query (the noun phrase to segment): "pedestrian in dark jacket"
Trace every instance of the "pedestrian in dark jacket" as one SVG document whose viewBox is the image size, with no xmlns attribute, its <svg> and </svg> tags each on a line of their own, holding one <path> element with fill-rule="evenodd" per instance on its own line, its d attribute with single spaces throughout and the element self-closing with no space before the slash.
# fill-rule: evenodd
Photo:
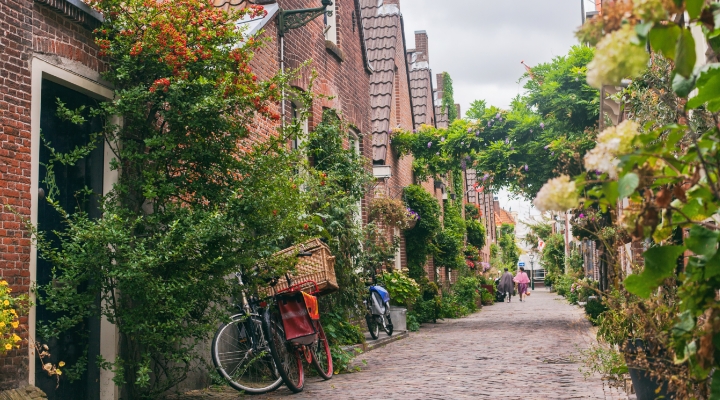
<svg viewBox="0 0 720 400">
<path fill-rule="evenodd" d="M 510 302 L 514 290 L 514 286 L 513 275 L 509 271 L 507 267 L 503 270 L 505 271 L 500 280 L 498 287 L 498 291 L 505 293 L 506 298 L 508 303 Z"/>
</svg>

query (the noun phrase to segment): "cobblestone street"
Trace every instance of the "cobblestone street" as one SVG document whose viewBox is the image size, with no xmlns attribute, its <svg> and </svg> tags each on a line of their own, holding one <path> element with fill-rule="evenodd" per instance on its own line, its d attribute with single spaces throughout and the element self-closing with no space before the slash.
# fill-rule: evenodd
<svg viewBox="0 0 720 400">
<path fill-rule="evenodd" d="M 357 362 L 362 368 L 360 372 L 338 375 L 326 382 L 313 377 L 307 381 L 304 392 L 293 396 L 285 387 L 273 393 L 257 397 L 264 399 L 371 399 L 375 398 L 404 399 L 628 399 L 624 392 L 610 388 L 596 375 L 585 380 L 573 358 L 579 349 L 589 346 L 594 340 L 590 325 L 584 317 L 581 309 L 569 305 L 558 296 L 540 289 L 534 292 L 528 301 L 496 304 L 466 318 L 425 325 L 419 332 L 412 333 L 409 338 L 389 344 L 385 347 L 360 355 Z M 188 396 L 183 399 L 238 398 L 225 392 L 207 395 Z"/>
</svg>

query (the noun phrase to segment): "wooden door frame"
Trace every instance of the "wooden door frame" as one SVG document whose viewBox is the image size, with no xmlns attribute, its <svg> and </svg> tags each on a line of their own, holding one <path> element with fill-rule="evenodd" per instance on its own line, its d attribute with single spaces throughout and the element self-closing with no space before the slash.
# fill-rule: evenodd
<svg viewBox="0 0 720 400">
<path fill-rule="evenodd" d="M 33 57 L 31 67 L 31 175 L 30 184 L 31 206 L 31 215 L 30 220 L 34 227 L 38 224 L 38 196 L 40 167 L 39 165 L 41 144 L 40 131 L 42 80 L 49 80 L 97 99 L 108 100 L 114 98 L 114 92 L 108 85 L 101 83 L 97 72 L 75 67 L 75 63 L 62 61 L 59 65 L 38 57 Z M 104 318 L 101 318 L 101 355 L 108 360 L 114 360 L 118 350 L 118 336 L 116 328 Z M 115 157 L 106 142 L 104 149 L 103 194 L 107 194 L 118 179 L 118 172 L 110 170 L 110 161 Z M 102 400 L 113 400 L 119 398 L 118 390 L 113 381 L 112 372 L 100 369 L 100 395 Z M 37 270 L 37 249 L 33 241 L 31 245 L 29 268 L 31 285 L 36 282 Z M 34 386 L 35 382 L 36 355 L 33 347 L 29 345 L 29 384 Z M 36 310 L 34 306 L 29 310 L 28 323 L 29 336 L 36 339 Z M 36 301 L 34 294 L 31 290 L 30 295 L 32 302 Z"/>
</svg>

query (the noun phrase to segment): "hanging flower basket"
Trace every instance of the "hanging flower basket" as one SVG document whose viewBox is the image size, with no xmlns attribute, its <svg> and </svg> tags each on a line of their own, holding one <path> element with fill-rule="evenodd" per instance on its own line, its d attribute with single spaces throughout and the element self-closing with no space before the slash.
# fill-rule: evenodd
<svg viewBox="0 0 720 400">
<path fill-rule="evenodd" d="M 413 210 L 409 208 L 407 208 L 407 214 L 408 218 L 406 226 L 406 228 L 404 229 L 408 230 L 413 229 L 416 225 L 420 218 L 419 214 Z"/>
</svg>

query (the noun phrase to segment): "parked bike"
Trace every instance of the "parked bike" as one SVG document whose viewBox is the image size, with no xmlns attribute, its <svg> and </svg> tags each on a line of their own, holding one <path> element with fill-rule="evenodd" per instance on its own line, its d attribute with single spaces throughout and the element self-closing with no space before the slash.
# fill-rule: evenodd
<svg viewBox="0 0 720 400">
<path fill-rule="evenodd" d="M 328 339 L 319 321 L 318 300 L 314 295 L 320 293 L 319 284 L 314 280 L 306 279 L 294 285 L 290 276 L 286 273 L 287 286 L 278 283 L 278 278 L 271 278 L 268 289 L 260 289 L 268 296 L 251 296 L 244 287 L 243 275 L 237 272 L 238 285 L 243 286 L 239 303 L 235 305 L 242 311 L 231 317 L 229 322 L 221 326 L 214 336 L 211 349 L 213 362 L 219 374 L 234 388 L 249 394 L 262 394 L 277 389 L 283 382 L 292 392 L 301 392 L 304 386 L 304 372 L 303 361 L 312 364 L 322 378 L 331 379 L 333 374 L 333 366 Z M 327 247 L 317 239 L 284 250 L 277 254 L 289 255 L 292 251 L 299 257 L 307 257 L 307 261 L 297 264 L 298 271 L 315 279 L 320 278 L 324 294 L 338 289 L 334 273 L 334 260 Z M 311 247 L 314 252 L 306 251 L 306 246 Z M 287 288 L 276 291 L 276 286 Z"/>
<path fill-rule="evenodd" d="M 317 299 L 313 294 L 318 294 L 317 284 L 313 281 L 305 281 L 292 285 L 288 275 L 288 288 L 278 292 L 273 296 L 274 304 L 269 306 L 263 317 L 263 328 L 267 337 L 271 354 L 278 368 L 279 375 L 290 390 L 296 393 L 302 391 L 304 387 L 304 370 L 303 361 L 312 365 L 321 377 L 326 380 L 331 379 L 333 374 L 333 364 L 328 340 L 319 320 L 319 316 Z M 306 293 L 300 290 L 309 284 L 315 288 L 310 294 Z"/>
<path fill-rule="evenodd" d="M 263 394 L 277 389 L 283 382 L 275 362 L 271 354 L 269 344 L 263 328 L 262 316 L 264 311 L 260 306 L 262 301 L 255 297 L 250 297 L 244 288 L 241 293 L 240 303 L 236 304 L 241 313 L 232 316 L 230 321 L 219 328 L 214 337 L 211 350 L 213 362 L 218 373 L 235 389 L 250 394 Z M 243 287 L 242 274 L 236 273 L 238 284 Z"/>
<path fill-rule="evenodd" d="M 367 297 L 364 301 L 367 310 L 365 318 L 370 334 L 373 339 L 378 339 L 380 326 L 390 337 L 393 332 L 393 326 L 390 315 L 390 295 L 386 289 L 376 284 L 376 279 L 373 277 L 374 284 L 369 287 Z"/>
</svg>

